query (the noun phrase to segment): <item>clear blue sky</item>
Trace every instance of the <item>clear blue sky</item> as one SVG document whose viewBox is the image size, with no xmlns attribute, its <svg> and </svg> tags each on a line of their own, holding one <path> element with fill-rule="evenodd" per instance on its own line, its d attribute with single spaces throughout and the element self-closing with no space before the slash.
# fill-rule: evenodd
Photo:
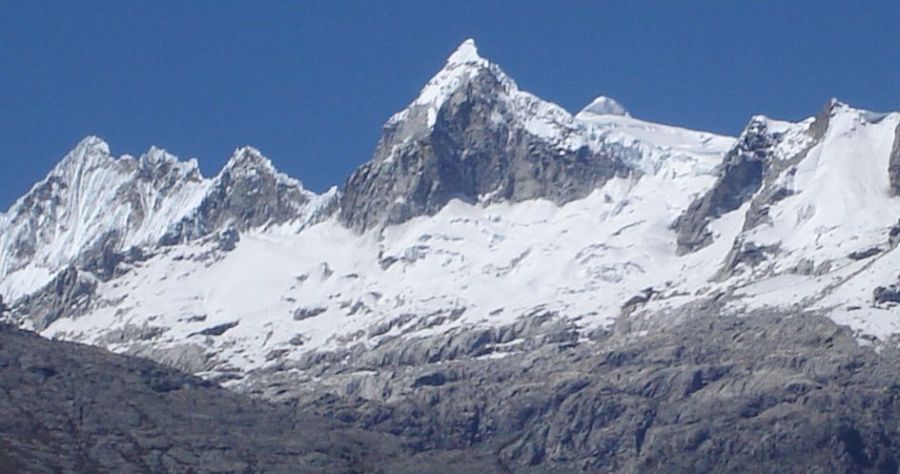
<svg viewBox="0 0 900 474">
<path fill-rule="evenodd" d="M 856 106 L 877 110 L 900 110 L 900 1 L 571 1 L 500 1 L 459 3 L 440 1 L 113 1 L 45 2 L 0 0 L 0 208 L 6 209 L 84 136 L 95 133 L 110 142 L 113 152 L 138 155 L 156 144 L 183 158 L 199 157 L 205 175 L 215 174 L 234 148 L 248 143 L 261 149 L 281 169 L 317 191 L 342 182 L 356 166 L 369 159 L 385 119 L 406 105 L 461 41 L 474 36 L 483 55 L 501 65 L 523 88 L 575 112 L 599 93 L 615 97 L 640 118 L 729 134 L 737 133 L 752 114 L 762 113 L 776 118 L 799 119 L 813 114 L 833 95 Z"/>
</svg>

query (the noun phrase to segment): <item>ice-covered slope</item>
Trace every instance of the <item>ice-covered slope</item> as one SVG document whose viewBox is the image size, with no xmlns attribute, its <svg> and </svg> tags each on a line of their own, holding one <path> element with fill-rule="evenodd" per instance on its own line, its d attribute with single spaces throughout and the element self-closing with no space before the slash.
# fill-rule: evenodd
<svg viewBox="0 0 900 474">
<path fill-rule="evenodd" d="M 853 108 L 833 100 L 817 118 L 797 124 L 769 122 L 769 129 L 776 131 L 776 144 L 765 171 L 760 189 L 748 203 L 742 231 L 725 261 L 723 271 L 729 281 L 742 286 L 736 306 L 787 305 L 824 311 L 837 321 L 883 337 L 900 331 L 900 314 L 889 299 L 876 296 L 877 287 L 897 287 L 900 253 L 896 250 L 900 228 L 900 199 L 892 195 L 889 168 L 892 148 L 896 146 L 895 130 L 900 126 L 900 113 L 879 114 Z"/>
<path fill-rule="evenodd" d="M 199 203 L 209 186 L 200 175 L 196 161 L 180 162 L 162 150 L 154 148 L 138 159 L 127 156 L 117 159 L 113 158 L 106 143 L 95 137 L 88 137 L 81 142 L 40 182 L 5 214 L 0 215 L 0 276 L 3 280 L 2 292 L 10 298 L 15 298 L 47 281 L 54 273 L 71 264 L 90 264 L 82 260 L 97 247 L 101 255 L 105 246 L 122 250 L 156 241 L 166 232 L 168 225 L 182 217 Z"/>
</svg>

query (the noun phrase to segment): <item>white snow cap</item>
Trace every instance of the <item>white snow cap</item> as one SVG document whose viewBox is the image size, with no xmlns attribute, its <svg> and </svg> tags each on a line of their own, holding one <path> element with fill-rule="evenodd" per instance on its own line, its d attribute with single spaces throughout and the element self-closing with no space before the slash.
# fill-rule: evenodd
<svg viewBox="0 0 900 474">
<path fill-rule="evenodd" d="M 629 112 L 618 102 L 616 100 L 606 96 L 601 95 L 593 100 L 591 103 L 581 110 L 578 115 L 586 114 L 603 115 L 609 115 L 630 116 Z"/>
<path fill-rule="evenodd" d="M 484 59 L 479 56 L 474 39 L 470 38 L 464 41 L 460 45 L 447 59 L 447 64 L 452 65 L 476 63 L 484 62 Z"/>
<path fill-rule="evenodd" d="M 50 175 L 60 176 L 69 173 L 73 173 L 80 169 L 88 169 L 98 166 L 112 159 L 109 145 L 102 139 L 96 136 L 91 135 L 84 138 L 53 168 Z"/>
</svg>

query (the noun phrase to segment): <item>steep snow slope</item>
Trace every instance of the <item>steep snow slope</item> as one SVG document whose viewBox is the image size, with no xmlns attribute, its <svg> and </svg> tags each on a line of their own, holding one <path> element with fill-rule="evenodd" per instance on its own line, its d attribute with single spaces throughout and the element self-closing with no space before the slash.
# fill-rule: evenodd
<svg viewBox="0 0 900 474">
<path fill-rule="evenodd" d="M 875 288 L 897 283 L 900 253 L 896 251 L 897 239 L 890 234 L 900 229 L 900 200 L 890 194 L 889 157 L 895 140 L 894 131 L 900 124 L 900 113 L 879 114 L 857 109 L 835 101 L 830 104 L 820 122 L 827 123 L 827 129 L 797 161 L 782 169 L 774 168 L 768 179 L 774 186 L 784 190 L 783 197 L 766 205 L 766 217 L 757 225 L 744 231 L 735 245 L 736 249 L 765 249 L 765 258 L 752 264 L 738 263 L 733 283 L 743 287 L 738 295 L 747 295 L 734 305 L 751 307 L 794 304 L 800 307 L 825 311 L 836 321 L 881 337 L 900 331 L 900 315 L 895 307 L 878 303 L 872 298 Z M 810 121 L 782 126 L 781 136 L 797 136 L 811 127 Z M 784 141 L 784 147 L 810 146 Z M 796 155 L 787 151 L 783 156 Z"/>
<path fill-rule="evenodd" d="M 114 246 L 122 249 L 154 242 L 164 234 L 171 223 L 178 220 L 199 203 L 209 186 L 200 176 L 196 161 L 180 162 L 162 150 L 154 148 L 138 159 L 127 156 L 117 159 L 113 158 L 106 143 L 95 137 L 88 137 L 80 143 L 40 182 L 25 196 L 17 201 L 7 213 L 0 215 L 0 277 L 3 281 L 0 291 L 10 298 L 16 298 L 46 283 L 55 272 L 76 261 L 94 246 L 105 246 L 106 241 L 115 241 Z"/>
</svg>

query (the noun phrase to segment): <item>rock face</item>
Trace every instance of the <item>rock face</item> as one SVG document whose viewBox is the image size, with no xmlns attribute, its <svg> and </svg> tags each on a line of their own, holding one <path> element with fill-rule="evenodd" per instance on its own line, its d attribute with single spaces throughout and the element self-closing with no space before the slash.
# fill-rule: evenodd
<svg viewBox="0 0 900 474">
<path fill-rule="evenodd" d="M 893 419 L 898 407 L 896 375 L 900 369 L 900 355 L 888 346 L 881 354 L 857 344 L 851 332 L 820 316 L 772 314 L 737 319 L 708 316 L 691 317 L 647 336 L 602 331 L 581 339 L 572 327 L 543 314 L 498 330 L 467 332 L 387 345 L 372 351 L 359 347 L 331 357 L 309 357 L 306 369 L 316 369 L 316 381 L 298 385 L 283 379 L 259 380 L 255 388 L 277 390 L 284 404 L 253 400 L 145 360 L 110 354 L 95 348 L 44 339 L 0 324 L 0 458 L 7 473 L 74 472 L 424 472 L 439 464 L 444 472 L 746 472 L 747 465 L 768 472 L 898 472 L 900 428 Z"/>
<path fill-rule="evenodd" d="M 111 355 L 103 351 L 67 343 L 53 342 L 0 325 L 0 384 L 5 395 L 0 400 L 0 455 L 5 473 L 67 472 L 281 472 L 352 471 L 354 464 L 362 471 L 366 458 L 351 434 L 336 433 L 334 449 L 328 447 L 330 436 L 322 436 L 332 424 L 312 418 L 294 417 L 288 410 L 237 396 L 200 379 L 183 375 L 144 360 Z"/>
<path fill-rule="evenodd" d="M 709 232 L 708 223 L 749 203 L 742 227 L 742 232 L 750 231 L 768 220 L 771 207 L 795 193 L 788 185 L 793 182 L 799 165 L 813 148 L 825 139 L 834 116 L 848 111 L 847 105 L 832 98 L 814 118 L 801 123 L 789 125 L 760 116 L 752 119 L 733 148 L 725 157 L 716 184 L 700 198 L 691 204 L 690 208 L 673 224 L 677 234 L 678 253 L 682 254 L 700 249 L 711 243 L 713 237 Z M 742 246 L 736 243 L 735 248 Z"/>
<path fill-rule="evenodd" d="M 736 319 L 715 316 L 694 318 L 641 338 L 598 331 L 587 340 L 572 336 L 572 327 L 539 324 L 488 332 L 442 337 L 340 355 L 339 367 L 324 359 L 315 365 L 318 383 L 296 384 L 302 395 L 282 395 L 327 416 L 349 421 L 360 427 L 408 437 L 424 452 L 434 449 L 488 450 L 506 472 L 746 472 L 749 466 L 762 472 L 897 472 L 900 461 L 900 428 L 892 414 L 900 408 L 896 376 L 900 360 L 894 348 L 880 355 L 857 344 L 852 333 L 819 316 L 772 314 Z M 276 385 L 290 394 L 290 383 Z"/>
<path fill-rule="evenodd" d="M 349 227 L 358 230 L 403 222 L 417 216 L 434 214 L 453 198 L 469 202 L 521 201 L 541 197 L 561 204 L 585 196 L 618 173 L 625 172 L 619 160 L 611 151 L 592 149 L 581 136 L 582 131 L 567 112 L 522 91 L 496 66 L 479 57 L 473 42 L 467 41 L 451 56 L 443 70 L 428 83 L 418 99 L 406 110 L 394 116 L 387 124 L 372 160 L 354 172 L 347 182 L 341 203 L 341 220 Z"/>
<path fill-rule="evenodd" d="M 899 123 L 895 130 L 895 136 L 893 148 L 890 159 L 889 170 L 891 189 L 894 196 L 900 195 L 900 125 Z"/>
<path fill-rule="evenodd" d="M 758 191 L 762 183 L 769 151 L 773 143 L 765 121 L 753 120 L 746 128 L 735 147 L 726 155 L 718 181 L 705 195 L 693 203 L 687 211 L 674 224 L 677 235 L 678 248 L 680 253 L 690 252 L 708 245 L 712 238 L 707 228 L 708 222 L 738 208 Z"/>
<path fill-rule="evenodd" d="M 12 311 L 16 319 L 30 322 L 36 331 L 41 331 L 60 318 L 76 318 L 82 315 L 88 308 L 94 295 L 97 284 L 96 278 L 73 267 L 69 267 L 58 275 L 48 284 L 44 288 L 17 301 Z"/>
<path fill-rule="evenodd" d="M 896 283 L 883 287 L 882 286 L 876 287 L 873 293 L 873 300 L 876 305 L 896 304 L 900 304 L 900 283 Z"/>
<path fill-rule="evenodd" d="M 333 209 L 333 194 L 325 197 L 325 203 L 319 203 L 319 196 L 304 190 L 299 182 L 276 171 L 269 160 L 258 151 L 248 146 L 236 151 L 222 171 L 213 181 L 208 191 L 195 211 L 173 226 L 161 239 L 163 244 L 171 245 L 206 236 L 226 228 L 230 232 L 239 232 L 267 225 L 275 225 L 299 219 L 313 221 L 327 216 Z"/>
</svg>

